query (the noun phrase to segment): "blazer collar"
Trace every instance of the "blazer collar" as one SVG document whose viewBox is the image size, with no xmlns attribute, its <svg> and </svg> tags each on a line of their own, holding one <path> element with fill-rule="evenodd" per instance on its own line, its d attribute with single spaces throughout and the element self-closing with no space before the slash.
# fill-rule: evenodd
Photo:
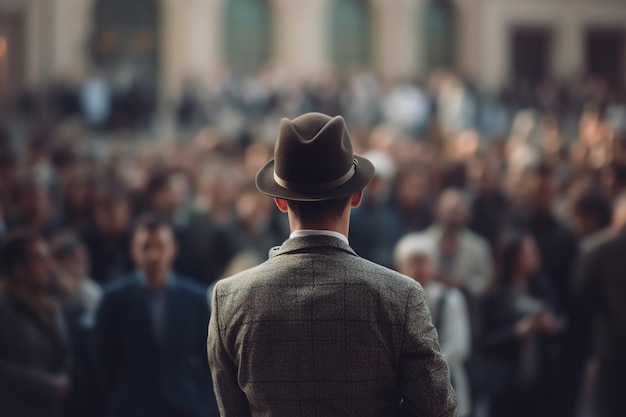
<svg viewBox="0 0 626 417">
<path fill-rule="evenodd" d="M 312 250 L 316 248 L 330 248 L 344 251 L 354 256 L 358 256 L 348 244 L 338 238 L 322 235 L 308 235 L 310 236 L 305 236 L 287 239 L 281 246 L 272 248 L 269 253 L 269 257 L 270 259 L 277 256 L 285 254 Z"/>
</svg>

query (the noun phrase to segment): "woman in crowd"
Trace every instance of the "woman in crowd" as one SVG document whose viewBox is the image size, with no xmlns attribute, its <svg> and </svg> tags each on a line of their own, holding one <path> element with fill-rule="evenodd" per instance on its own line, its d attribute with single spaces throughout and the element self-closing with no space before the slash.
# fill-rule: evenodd
<svg viewBox="0 0 626 417">
<path fill-rule="evenodd" d="M 554 337 L 560 330 L 562 325 L 556 313 L 550 288 L 547 280 L 541 272 L 539 255 L 534 239 L 527 233 L 513 233 L 505 239 L 500 250 L 497 276 L 494 287 L 484 298 L 482 307 L 482 341 L 486 360 L 485 381 L 490 399 L 490 415 L 494 417 L 537 416 L 552 415 L 550 405 L 555 403 L 550 397 L 549 379 L 551 366 L 554 362 L 551 357 L 554 345 Z"/>
</svg>

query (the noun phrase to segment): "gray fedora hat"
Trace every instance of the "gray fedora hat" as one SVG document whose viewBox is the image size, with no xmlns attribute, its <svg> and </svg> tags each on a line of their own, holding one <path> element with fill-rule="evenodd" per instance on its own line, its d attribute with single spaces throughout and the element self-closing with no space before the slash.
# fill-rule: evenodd
<svg viewBox="0 0 626 417">
<path fill-rule="evenodd" d="M 342 116 L 331 117 L 320 113 L 308 113 L 291 120 L 284 117 L 281 121 L 273 159 L 264 165 L 256 175 L 256 186 L 263 193 L 270 196 L 295 201 L 319 201 L 351 195 L 365 188 L 374 176 L 375 170 L 373 165 L 369 160 L 353 154 L 351 139 Z"/>
</svg>

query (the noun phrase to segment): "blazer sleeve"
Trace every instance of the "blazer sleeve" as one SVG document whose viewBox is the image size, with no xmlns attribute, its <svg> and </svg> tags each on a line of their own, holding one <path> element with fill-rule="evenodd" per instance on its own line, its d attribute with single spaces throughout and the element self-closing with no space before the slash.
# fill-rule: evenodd
<svg viewBox="0 0 626 417">
<path fill-rule="evenodd" d="M 223 343 L 219 321 L 219 303 L 217 295 L 219 288 L 219 282 L 213 292 L 213 300 L 212 304 L 213 308 L 209 322 L 207 342 L 207 349 L 208 359 L 211 370 L 214 391 L 221 417 L 247 417 L 251 416 L 247 397 L 238 384 L 238 368 L 228 353 Z"/>
<path fill-rule="evenodd" d="M 451 385 L 449 369 L 447 364 L 441 355 L 435 328 L 432 323 L 431 316 L 425 302 L 424 290 L 420 287 L 411 287 L 406 304 L 404 335 L 401 346 L 399 366 L 401 392 L 402 396 L 401 416 L 438 417 L 456 417 L 456 397 Z"/>
</svg>

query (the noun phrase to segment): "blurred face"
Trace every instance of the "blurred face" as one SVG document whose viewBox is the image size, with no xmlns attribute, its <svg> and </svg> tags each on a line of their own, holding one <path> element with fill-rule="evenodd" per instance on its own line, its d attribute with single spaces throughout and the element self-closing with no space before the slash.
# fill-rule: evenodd
<svg viewBox="0 0 626 417">
<path fill-rule="evenodd" d="M 47 289 L 51 281 L 52 265 L 51 258 L 47 244 L 42 240 L 38 240 L 29 244 L 28 253 L 28 258 L 25 265 L 18 266 L 17 277 L 20 283 L 36 291 L 43 291 Z"/>
<path fill-rule="evenodd" d="M 184 202 L 188 191 L 188 185 L 186 179 L 181 175 L 175 175 L 170 178 L 166 185 L 155 193 L 152 200 L 153 207 L 159 212 L 168 217 L 173 215 Z"/>
<path fill-rule="evenodd" d="M 50 198 L 47 191 L 43 187 L 39 187 L 24 194 L 19 202 L 19 209 L 21 214 L 24 218 L 29 220 L 40 219 L 47 219 L 50 215 L 51 207 Z"/>
<path fill-rule="evenodd" d="M 96 207 L 96 220 L 101 228 L 110 234 L 117 235 L 123 233 L 126 229 L 130 220 L 131 210 L 129 202 L 123 199 L 114 199 L 116 200 L 109 201 L 108 204 Z"/>
<path fill-rule="evenodd" d="M 142 270 L 148 279 L 155 277 L 161 277 L 169 272 L 174 261 L 177 251 L 177 247 L 171 229 L 167 227 L 161 227 L 155 230 L 150 230 L 143 228 L 136 231 L 133 237 L 132 248 L 132 252 L 133 258 L 138 268 Z"/>
<path fill-rule="evenodd" d="M 468 215 L 468 209 L 467 204 L 461 194 L 455 191 L 453 192 L 447 192 L 442 195 L 439 207 L 439 220 L 445 228 L 460 229 L 464 228 L 466 224 Z"/>
<path fill-rule="evenodd" d="M 60 269 L 70 275 L 73 279 L 80 280 L 84 279 L 87 276 L 89 268 L 89 263 L 87 254 L 84 248 L 80 247 L 75 250 L 72 255 L 62 260 L 57 260 L 56 262 Z"/>
<path fill-rule="evenodd" d="M 540 267 L 540 256 L 537 247 L 533 238 L 531 237 L 525 237 L 520 248 L 520 251 L 518 259 L 518 268 L 525 276 L 529 276 L 538 271 Z"/>
<path fill-rule="evenodd" d="M 550 178 L 540 178 L 535 186 L 537 186 L 535 191 L 534 202 L 535 209 L 540 213 L 548 213 L 552 210 L 552 205 L 556 191 L 556 185 L 554 181 Z"/>
<path fill-rule="evenodd" d="M 410 172 L 403 177 L 398 183 L 396 191 L 399 202 L 406 207 L 412 207 L 419 206 L 425 197 L 427 192 L 425 179 L 417 172 Z"/>
<path fill-rule="evenodd" d="M 425 254 L 416 254 L 409 257 L 399 269 L 399 272 L 412 278 L 418 282 L 424 287 L 434 280 L 437 274 L 437 264 L 431 257 Z"/>
</svg>

